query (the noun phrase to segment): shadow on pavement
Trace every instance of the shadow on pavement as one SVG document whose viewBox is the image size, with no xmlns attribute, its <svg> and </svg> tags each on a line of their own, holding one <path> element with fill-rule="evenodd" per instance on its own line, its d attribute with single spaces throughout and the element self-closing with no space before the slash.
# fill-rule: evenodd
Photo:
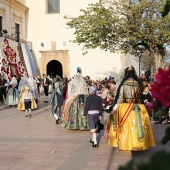
<svg viewBox="0 0 170 170">
<path fill-rule="evenodd" d="M 117 155 L 115 154 L 115 150 L 118 148 L 112 148 L 109 156 L 108 164 L 106 169 L 109 170 L 113 170 L 112 162 L 113 158 L 113 156 Z"/>
<path fill-rule="evenodd" d="M 49 108 L 42 108 L 44 109 L 39 109 L 35 112 L 36 111 L 32 111 L 32 117 L 35 117 L 41 114 L 45 113 L 50 114 L 49 110 L 47 109 Z"/>
</svg>

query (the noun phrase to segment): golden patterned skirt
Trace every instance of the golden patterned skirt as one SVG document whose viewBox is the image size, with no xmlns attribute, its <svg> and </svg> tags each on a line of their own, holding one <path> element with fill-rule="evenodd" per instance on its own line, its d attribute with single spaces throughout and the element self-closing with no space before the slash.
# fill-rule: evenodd
<svg viewBox="0 0 170 170">
<path fill-rule="evenodd" d="M 128 115 L 125 116 L 130 104 L 128 103 L 121 103 L 115 112 L 113 118 L 114 116 L 114 122 L 111 118 L 109 129 L 108 132 L 108 136 L 107 141 L 108 139 L 108 144 L 114 147 L 119 147 L 119 149 L 123 150 L 138 151 L 145 150 L 151 147 L 154 147 L 156 144 L 154 136 L 151 125 L 149 116 L 145 106 L 141 104 L 137 105 L 140 107 L 140 122 L 139 119 L 139 115 L 136 114 L 135 110 L 130 111 Z M 139 133 L 139 131 L 142 132 L 142 137 Z M 141 124 L 141 128 L 137 128 L 139 127 L 139 123 Z M 141 136 L 140 138 L 138 137 Z"/>
</svg>

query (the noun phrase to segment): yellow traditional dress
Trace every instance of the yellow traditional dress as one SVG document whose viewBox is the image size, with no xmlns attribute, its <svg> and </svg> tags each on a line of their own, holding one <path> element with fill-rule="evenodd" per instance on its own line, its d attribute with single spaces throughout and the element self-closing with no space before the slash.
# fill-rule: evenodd
<svg viewBox="0 0 170 170">
<path fill-rule="evenodd" d="M 118 96 L 117 104 L 118 108 L 114 111 L 114 115 L 111 114 L 109 118 L 107 123 L 107 127 L 105 133 L 105 139 L 109 140 L 108 141 L 108 144 L 114 147 L 117 147 L 122 150 L 134 151 L 138 151 L 145 150 L 151 147 L 154 147 L 156 144 L 149 117 L 146 107 L 135 100 L 138 97 L 140 88 L 138 82 L 131 78 L 128 78 L 123 84 L 120 89 L 119 98 Z"/>
<path fill-rule="evenodd" d="M 22 101 L 22 96 L 25 91 L 25 86 L 20 93 L 20 97 L 17 109 L 20 110 L 25 110 L 25 106 L 23 102 Z M 32 109 L 36 109 L 37 108 L 37 104 L 34 98 L 35 97 L 32 97 L 31 108 Z"/>
</svg>

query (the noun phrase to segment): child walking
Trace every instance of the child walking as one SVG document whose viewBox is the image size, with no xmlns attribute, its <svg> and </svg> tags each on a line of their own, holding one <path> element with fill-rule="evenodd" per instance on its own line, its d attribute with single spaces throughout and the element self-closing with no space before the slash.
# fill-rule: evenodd
<svg viewBox="0 0 170 170">
<path fill-rule="evenodd" d="M 31 104 L 33 97 L 30 91 L 29 87 L 25 87 L 25 91 L 22 96 L 22 102 L 24 103 L 25 109 L 25 117 L 29 117 L 28 116 L 31 118 L 32 117 L 31 112 Z"/>
</svg>

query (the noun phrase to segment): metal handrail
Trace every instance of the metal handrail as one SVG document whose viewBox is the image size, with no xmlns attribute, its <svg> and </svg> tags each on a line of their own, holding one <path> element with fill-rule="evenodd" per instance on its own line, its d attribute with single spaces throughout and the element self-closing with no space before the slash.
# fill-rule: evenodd
<svg viewBox="0 0 170 170">
<path fill-rule="evenodd" d="M 19 43 L 23 43 L 28 45 L 30 49 L 31 51 L 32 49 L 32 42 L 28 41 L 24 39 L 19 39 Z M 2 37 L 5 37 L 9 39 L 17 42 L 17 37 L 14 35 L 16 34 L 12 35 L 6 35 L 8 34 L 4 35 L 3 33 Z"/>
</svg>

